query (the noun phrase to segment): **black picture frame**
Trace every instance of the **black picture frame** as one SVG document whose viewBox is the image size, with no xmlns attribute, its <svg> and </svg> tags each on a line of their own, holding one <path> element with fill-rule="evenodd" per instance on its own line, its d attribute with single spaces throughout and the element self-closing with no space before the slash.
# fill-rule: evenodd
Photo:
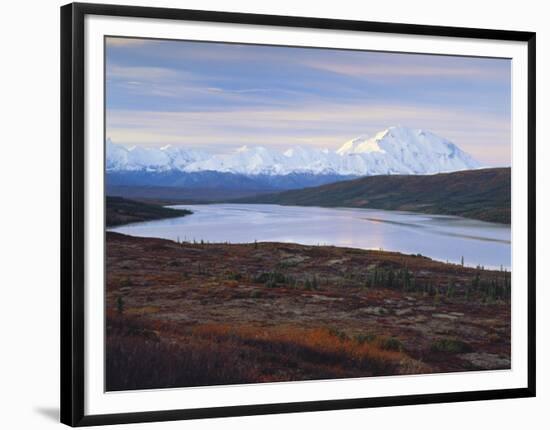
<svg viewBox="0 0 550 430">
<path fill-rule="evenodd" d="M 528 32 L 404 24 L 283 16 L 99 4 L 73 3 L 61 7 L 61 245 L 61 422 L 71 426 L 82 426 L 269 414 L 361 408 L 528 397 L 535 396 L 536 377 L 535 314 L 535 203 L 536 53 L 536 34 Z M 527 42 L 528 49 L 528 271 L 528 386 L 507 389 L 350 399 L 221 407 L 97 415 L 86 415 L 84 409 L 85 398 L 84 381 L 84 226 L 85 218 L 84 195 L 84 73 L 84 19 L 86 15 L 182 20 L 237 24 L 247 24 L 386 33 Z"/>
</svg>

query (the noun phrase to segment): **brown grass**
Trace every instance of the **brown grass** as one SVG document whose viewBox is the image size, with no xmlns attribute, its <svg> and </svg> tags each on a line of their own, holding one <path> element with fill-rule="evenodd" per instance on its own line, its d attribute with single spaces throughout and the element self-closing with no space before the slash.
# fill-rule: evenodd
<svg viewBox="0 0 550 430">
<path fill-rule="evenodd" d="M 289 326 L 277 328 L 253 328 L 245 326 L 232 326 L 224 324 L 205 324 L 195 328 L 192 333 L 213 342 L 223 339 L 231 339 L 242 343 L 261 346 L 288 353 L 308 355 L 309 360 L 317 358 L 327 361 L 337 363 L 349 362 L 357 367 L 368 369 L 377 372 L 383 372 L 398 365 L 406 356 L 403 352 L 385 350 L 375 343 L 363 343 L 341 336 L 329 329 L 325 328 L 305 329 Z"/>
<path fill-rule="evenodd" d="M 386 375 L 403 373 L 402 369 L 417 368 L 412 359 L 402 352 L 383 349 L 376 342 L 370 343 L 350 339 L 327 328 L 310 329 L 288 326 L 276 328 L 259 328 L 221 324 L 208 324 L 186 327 L 165 323 L 160 327 L 140 317 L 118 316 L 111 313 L 108 320 L 107 371 L 108 390 L 118 390 L 246 383 Z"/>
</svg>

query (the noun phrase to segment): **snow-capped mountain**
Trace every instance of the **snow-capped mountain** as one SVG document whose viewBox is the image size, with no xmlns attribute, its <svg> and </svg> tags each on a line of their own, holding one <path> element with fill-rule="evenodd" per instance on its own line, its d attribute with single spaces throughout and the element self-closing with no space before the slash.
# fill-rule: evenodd
<svg viewBox="0 0 550 430">
<path fill-rule="evenodd" d="M 359 137 L 344 143 L 337 151 L 323 150 L 314 148 L 294 147 L 283 152 L 259 146 L 253 147 L 244 146 L 226 154 L 212 154 L 202 151 L 190 150 L 179 147 L 150 148 L 136 147 L 130 149 L 107 140 L 106 151 L 106 161 L 107 172 L 152 172 L 156 173 L 177 172 L 188 173 L 213 172 L 242 175 L 249 177 L 262 176 L 309 175 L 319 175 L 352 177 L 387 174 L 429 174 L 478 168 L 482 165 L 451 142 L 428 131 L 398 127 L 391 127 L 371 137 Z"/>
<path fill-rule="evenodd" d="M 186 166 L 192 163 L 209 159 L 211 156 L 206 152 L 194 150 L 190 150 L 179 147 L 166 146 L 161 148 L 154 148 L 134 147 L 129 149 L 121 145 L 114 144 L 111 139 L 107 139 L 106 144 L 106 169 L 108 172 L 113 171 L 155 171 L 184 170 Z"/>
<path fill-rule="evenodd" d="M 448 140 L 428 131 L 401 127 L 391 127 L 378 133 L 373 138 L 359 137 L 347 142 L 335 152 L 344 157 L 358 158 L 362 161 L 355 160 L 353 168 L 366 171 L 365 175 L 394 174 L 426 174 L 457 171 L 478 168 L 482 165 Z"/>
</svg>

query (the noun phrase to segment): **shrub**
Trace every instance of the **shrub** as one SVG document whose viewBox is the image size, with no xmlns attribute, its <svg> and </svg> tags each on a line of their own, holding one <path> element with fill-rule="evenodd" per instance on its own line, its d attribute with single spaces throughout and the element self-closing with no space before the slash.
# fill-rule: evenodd
<svg viewBox="0 0 550 430">
<path fill-rule="evenodd" d="M 307 290 L 316 290 L 318 287 L 318 282 L 316 276 L 312 276 L 314 277 L 309 278 L 311 277 L 306 278 L 304 282 L 304 288 Z"/>
<path fill-rule="evenodd" d="M 394 337 L 381 337 L 383 338 L 378 338 L 376 343 L 384 350 L 391 351 L 402 351 L 403 349 L 403 345 L 400 340 Z"/>
<path fill-rule="evenodd" d="M 235 280 L 238 281 L 242 279 L 242 275 L 240 273 L 236 272 L 231 272 L 227 275 L 227 279 L 231 280 Z"/>
<path fill-rule="evenodd" d="M 117 312 L 120 314 L 122 314 L 124 310 L 124 302 L 122 296 L 118 296 L 117 299 L 116 304 Z"/>
<path fill-rule="evenodd" d="M 270 272 L 263 272 L 253 278 L 254 282 L 263 284 L 269 288 L 274 288 L 283 285 L 291 286 L 292 287 L 296 286 L 296 279 L 292 276 L 284 274 L 278 271 L 272 271 Z"/>
<path fill-rule="evenodd" d="M 453 338 L 444 338 L 433 341 L 430 348 L 432 352 L 458 353 L 468 352 L 472 350 L 470 346 L 466 343 L 460 340 Z"/>
<path fill-rule="evenodd" d="M 366 334 L 361 333 L 354 336 L 354 340 L 358 343 L 360 344 L 367 343 L 371 343 L 375 340 L 377 336 L 375 334 L 371 333 L 364 333 Z"/>
<path fill-rule="evenodd" d="M 329 334 L 332 336 L 339 338 L 342 341 L 349 339 L 349 338 L 345 332 L 335 328 L 330 328 L 329 330 Z"/>
<path fill-rule="evenodd" d="M 124 287 L 128 287 L 132 285 L 131 279 L 127 276 L 125 278 L 121 279 L 119 283 L 119 287 L 124 288 Z"/>
<path fill-rule="evenodd" d="M 267 286 L 274 286 L 278 284 L 282 284 L 286 282 L 286 277 L 282 273 L 275 271 L 271 272 L 264 272 L 256 276 L 254 280 L 255 282 L 265 284 L 271 284 Z"/>
<path fill-rule="evenodd" d="M 262 292 L 259 290 L 252 290 L 250 294 L 250 298 L 254 299 L 262 297 Z"/>
</svg>

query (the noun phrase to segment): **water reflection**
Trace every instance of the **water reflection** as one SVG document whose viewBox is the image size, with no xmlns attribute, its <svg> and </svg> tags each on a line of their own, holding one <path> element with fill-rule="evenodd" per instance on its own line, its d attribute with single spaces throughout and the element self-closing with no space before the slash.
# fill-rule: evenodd
<svg viewBox="0 0 550 430">
<path fill-rule="evenodd" d="M 292 242 L 310 245 L 328 245 L 397 251 L 409 254 L 420 254 L 443 261 L 459 263 L 464 256 L 465 264 L 472 266 L 479 265 L 496 268 L 502 266 L 510 269 L 511 253 L 510 241 L 511 235 L 509 226 L 455 217 L 368 209 L 300 207 L 290 206 L 239 204 L 174 206 L 191 209 L 195 214 L 185 217 L 139 223 L 117 227 L 110 230 L 137 236 L 165 238 L 175 240 L 241 243 L 260 241 Z"/>
</svg>

